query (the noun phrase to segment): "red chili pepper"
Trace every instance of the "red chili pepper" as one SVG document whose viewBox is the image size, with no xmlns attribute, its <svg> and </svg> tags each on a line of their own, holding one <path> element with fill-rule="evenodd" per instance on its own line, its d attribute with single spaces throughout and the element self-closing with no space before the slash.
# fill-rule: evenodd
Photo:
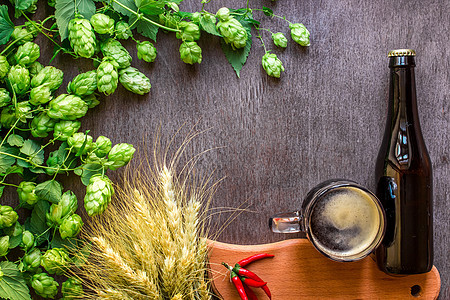
<svg viewBox="0 0 450 300">
<path fill-rule="evenodd" d="M 255 294 L 251 289 L 251 288 L 244 284 L 244 289 L 247 295 L 250 300 L 258 300 L 257 296 Z"/>
<path fill-rule="evenodd" d="M 246 295 L 245 289 L 242 282 L 238 276 L 237 275 L 237 274 L 232 271 L 230 273 L 232 282 L 233 282 L 238 292 L 241 299 L 244 300 L 248 300 L 247 293 Z"/>
<path fill-rule="evenodd" d="M 265 285 L 267 284 L 267 282 L 252 280 L 254 279 L 243 277 L 241 277 L 241 281 L 246 285 L 250 287 L 253 287 L 260 288 Z"/>
<path fill-rule="evenodd" d="M 267 285 L 265 285 L 261 287 L 269 298 L 270 300 L 271 298 L 271 293 Z"/>
<path fill-rule="evenodd" d="M 234 268 L 232 270 L 237 274 L 255 280 L 255 281 L 264 282 L 261 278 L 254 273 L 244 268 L 237 264 L 236 264 Z"/>
<path fill-rule="evenodd" d="M 274 257 L 274 255 L 265 253 L 263 253 L 259 254 L 253 255 L 247 258 L 243 259 L 236 264 L 238 264 L 243 267 L 255 261 L 265 258 L 270 258 Z"/>
</svg>

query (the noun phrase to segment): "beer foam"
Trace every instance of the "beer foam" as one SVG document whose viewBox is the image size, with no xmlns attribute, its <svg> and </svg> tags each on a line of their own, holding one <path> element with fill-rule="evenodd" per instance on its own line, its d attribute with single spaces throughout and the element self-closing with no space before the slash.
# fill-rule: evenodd
<svg viewBox="0 0 450 300">
<path fill-rule="evenodd" d="M 353 187 L 341 187 L 323 196 L 317 203 L 311 218 L 311 234 L 318 247 L 324 252 L 336 256 L 349 256 L 356 255 L 366 250 L 373 242 L 376 238 L 378 234 L 381 221 L 380 214 L 374 200 L 365 192 Z"/>
</svg>

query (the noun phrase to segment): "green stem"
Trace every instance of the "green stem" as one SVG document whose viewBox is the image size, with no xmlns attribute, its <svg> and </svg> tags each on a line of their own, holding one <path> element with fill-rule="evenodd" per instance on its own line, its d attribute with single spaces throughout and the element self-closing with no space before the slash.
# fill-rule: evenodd
<svg viewBox="0 0 450 300">
<path fill-rule="evenodd" d="M 116 0 L 113 0 L 113 2 L 132 13 L 140 19 L 159 27 L 165 30 L 175 32 L 180 32 L 180 30 L 167 27 L 160 24 L 149 19 L 135 11 L 124 5 Z"/>
<path fill-rule="evenodd" d="M 15 127 L 19 121 L 19 119 L 16 120 L 16 121 L 7 133 L 6 136 L 5 136 L 0 144 L 0 148 L 2 147 L 4 143 L 7 139 L 7 138 L 12 131 Z"/>
<path fill-rule="evenodd" d="M 259 26 L 255 26 L 256 29 L 258 34 L 257 37 L 258 38 L 259 38 L 261 42 L 264 49 L 264 52 L 267 53 L 267 50 L 263 39 L 261 35 Z"/>
<path fill-rule="evenodd" d="M 7 186 L 11 186 L 16 188 L 20 187 L 17 185 L 8 183 L 4 183 L 3 181 L 1 182 L 0 183 L 2 185 Z"/>
<path fill-rule="evenodd" d="M 0 55 L 2 55 L 11 47 L 16 43 L 24 39 L 24 38 L 30 36 L 28 35 L 33 35 L 35 32 L 39 32 L 37 31 L 32 31 L 18 39 L 16 39 L 9 44 L 6 48 L 1 51 L 3 52 L 0 52 Z"/>
</svg>

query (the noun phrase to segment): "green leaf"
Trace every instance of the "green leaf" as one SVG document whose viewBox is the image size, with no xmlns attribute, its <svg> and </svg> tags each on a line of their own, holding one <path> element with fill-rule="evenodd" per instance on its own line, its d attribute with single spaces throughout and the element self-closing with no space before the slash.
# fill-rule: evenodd
<svg viewBox="0 0 450 300">
<path fill-rule="evenodd" d="M 272 17 L 273 15 L 273 10 L 267 7 L 264 7 L 263 5 L 263 13 L 267 16 Z"/>
<path fill-rule="evenodd" d="M 5 5 L 1 5 L 0 8 L 0 45 L 6 44 L 9 40 L 11 35 L 14 30 L 14 25 L 11 20 L 8 14 L 8 7 Z"/>
<path fill-rule="evenodd" d="M 17 265 L 11 262 L 4 261 L 0 262 L 0 267 L 3 274 L 2 280 L 0 280 L 0 297 L 5 299 L 18 300 L 31 300 L 28 288 L 22 274 L 18 269 Z"/>
<path fill-rule="evenodd" d="M 221 34 L 217 31 L 216 24 L 209 18 L 205 18 L 203 15 L 200 20 L 200 25 L 201 29 L 212 35 L 221 36 Z"/>
<path fill-rule="evenodd" d="M 59 202 L 62 195 L 62 188 L 61 184 L 57 181 L 52 179 L 39 184 L 36 186 L 35 191 L 36 195 L 41 199 L 48 201 L 52 203 L 57 203 Z"/>
<path fill-rule="evenodd" d="M 55 14 L 56 22 L 58 26 L 60 35 L 62 41 L 68 37 L 68 24 L 70 20 L 74 18 L 76 12 L 81 15 L 85 18 L 89 20 L 95 12 L 96 10 L 95 4 L 93 0 L 56 0 L 55 9 Z"/>
<path fill-rule="evenodd" d="M 43 242 L 48 240 L 50 235 L 46 221 L 46 213 L 50 210 L 50 205 L 47 201 L 39 200 L 34 206 L 30 219 L 29 224 L 29 231 L 38 236 L 40 236 L 36 241 L 37 245 L 39 245 Z M 29 223 L 25 222 L 25 226 Z"/>
<path fill-rule="evenodd" d="M 24 140 L 20 135 L 12 134 L 8 137 L 7 141 L 10 146 L 15 146 L 22 147 L 24 143 Z"/>
<path fill-rule="evenodd" d="M 135 0 L 135 3 L 138 9 L 143 13 L 147 15 L 158 15 L 164 12 L 165 1 L 145 0 Z"/>
<path fill-rule="evenodd" d="M 144 20 L 140 20 L 138 21 L 137 21 L 134 27 L 137 28 L 138 33 L 142 34 L 142 35 L 151 39 L 156 42 L 156 38 L 158 31 L 159 27 Z M 129 23 L 134 23 L 137 17 L 135 16 L 131 16 L 129 20 Z M 152 17 L 148 17 L 148 18 L 154 20 L 152 21 L 157 21 Z"/>
<path fill-rule="evenodd" d="M 99 164 L 96 164 L 92 163 L 90 164 L 86 164 L 81 166 L 82 171 L 81 180 L 83 184 L 87 186 L 91 177 L 98 174 L 102 174 L 103 168 L 103 166 Z"/>
<path fill-rule="evenodd" d="M 26 140 L 25 140 L 22 147 L 20 148 L 20 152 L 24 154 L 34 163 L 38 165 L 41 165 L 44 161 L 44 152 L 41 148 L 41 146 L 37 141 L 28 139 Z"/>
<path fill-rule="evenodd" d="M 59 248 L 72 249 L 76 247 L 76 240 L 74 239 L 69 238 L 63 239 L 61 237 L 59 231 L 56 231 L 50 243 L 50 246 L 53 248 Z"/>
<path fill-rule="evenodd" d="M 0 172 L 1 174 L 5 173 L 15 162 L 16 160 L 17 159 L 9 155 L 13 155 L 17 156 L 19 151 L 18 150 L 18 149 L 14 147 L 10 147 L 6 145 L 4 145 L 0 147 Z"/>
<path fill-rule="evenodd" d="M 15 8 L 17 10 L 27 10 L 33 3 L 33 1 L 31 0 L 14 0 Z"/>
<path fill-rule="evenodd" d="M 115 11 L 119 13 L 130 17 L 135 15 L 136 14 L 132 12 L 137 12 L 138 9 L 134 1 L 135 0 L 115 0 L 117 1 L 113 1 L 112 5 Z M 124 8 L 123 6 L 127 7 L 129 9 Z"/>
<path fill-rule="evenodd" d="M 3 194 L 3 191 L 5 187 L 6 186 L 0 186 L 0 198 Z"/>
<path fill-rule="evenodd" d="M 10 236 L 10 241 L 9 239 L 10 244 L 9 249 L 12 249 L 17 247 L 22 242 L 22 238 L 23 234 L 21 233 L 20 235 L 14 236 Z"/>
<path fill-rule="evenodd" d="M 248 37 L 246 45 L 244 48 L 242 48 L 234 50 L 233 49 L 229 44 L 225 43 L 223 39 L 221 39 L 221 47 L 228 61 L 231 65 L 235 71 L 238 77 L 240 77 L 240 72 L 246 61 L 250 52 L 250 51 L 252 44 L 252 40 L 250 31 L 248 29 Z"/>
<path fill-rule="evenodd" d="M 5 173 L 10 174 L 21 174 L 22 176 L 23 172 L 23 168 L 19 166 L 15 165 L 11 167 L 7 170 L 7 172 Z"/>
</svg>

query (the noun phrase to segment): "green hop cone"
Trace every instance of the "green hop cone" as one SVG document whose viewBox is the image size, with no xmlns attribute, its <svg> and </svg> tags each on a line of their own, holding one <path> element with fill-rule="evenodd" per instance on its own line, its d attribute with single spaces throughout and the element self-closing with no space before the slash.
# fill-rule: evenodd
<svg viewBox="0 0 450 300">
<path fill-rule="evenodd" d="M 118 40 L 112 39 L 108 39 L 107 41 L 101 44 L 101 50 L 104 56 L 112 58 L 118 64 L 118 68 L 120 69 L 125 68 L 131 65 L 132 58 L 129 53 L 122 45 Z"/>
<path fill-rule="evenodd" d="M 38 115 L 38 116 L 33 118 L 30 128 L 31 128 L 31 134 L 35 137 L 47 137 L 49 132 L 53 131 L 56 123 L 56 120 L 53 119 L 49 117 L 46 113 L 47 112 L 43 112 Z"/>
<path fill-rule="evenodd" d="M 231 17 L 225 21 L 220 20 L 216 26 L 219 32 L 223 37 L 225 43 L 230 44 L 233 50 L 245 47 L 247 42 L 248 36 L 247 30 L 243 26 L 239 21 Z"/>
<path fill-rule="evenodd" d="M 29 118 L 32 118 L 32 113 L 30 113 L 31 109 L 31 107 L 29 103 L 29 101 L 23 101 L 18 103 L 17 104 L 16 109 L 15 114 L 16 112 L 16 118 L 20 120 L 21 122 L 25 123 L 28 121 L 25 119 Z"/>
<path fill-rule="evenodd" d="M 98 99 L 96 94 L 93 94 L 83 97 L 83 101 L 85 101 L 88 106 L 88 108 L 93 108 L 100 104 L 100 101 Z"/>
<path fill-rule="evenodd" d="M 115 66 L 113 58 L 105 57 L 102 62 L 97 69 L 97 86 L 99 91 L 108 95 L 112 94 L 116 90 L 118 83 L 118 73 Z"/>
<path fill-rule="evenodd" d="M 42 64 L 37 61 L 36 61 L 29 65 L 28 67 L 29 73 L 30 71 L 30 76 L 33 77 L 39 73 L 44 67 L 43 68 Z"/>
<path fill-rule="evenodd" d="M 51 90 L 50 89 L 48 84 L 44 84 L 42 85 L 31 89 L 30 94 L 30 98 L 29 102 L 33 105 L 38 106 L 36 105 L 44 104 L 52 100 Z"/>
<path fill-rule="evenodd" d="M 124 21 L 119 21 L 116 23 L 115 30 L 116 38 L 126 40 L 131 37 L 133 36 L 132 33 L 132 32 L 128 23 Z"/>
<path fill-rule="evenodd" d="M 8 236 L 4 236 L 0 238 L 0 257 L 6 256 L 8 254 L 10 245 L 10 237 Z"/>
<path fill-rule="evenodd" d="M 34 242 L 35 240 L 34 236 L 31 232 L 26 230 L 27 231 L 24 231 L 22 235 L 22 239 L 21 248 L 22 246 L 25 250 L 28 249 L 32 248 L 34 246 Z"/>
<path fill-rule="evenodd" d="M 42 69 L 32 78 L 31 83 L 31 87 L 33 88 L 44 85 L 44 84 L 48 86 L 52 92 L 59 88 L 63 81 L 63 72 L 60 70 L 52 66 L 47 66 Z"/>
<path fill-rule="evenodd" d="M 64 120 L 55 124 L 54 129 L 54 138 L 61 141 L 65 141 L 75 133 L 78 131 L 81 126 L 81 122 L 77 121 L 74 121 Z"/>
<path fill-rule="evenodd" d="M 72 151 L 76 153 L 80 152 L 81 150 L 81 154 L 85 154 L 91 150 L 93 146 L 93 140 L 92 136 L 84 134 L 85 133 L 80 132 L 76 133 L 67 139 L 67 142 L 70 147 L 73 147 Z"/>
<path fill-rule="evenodd" d="M 90 177 L 89 183 L 86 190 L 86 194 L 84 200 L 84 206 L 89 216 L 94 216 L 102 213 L 106 210 L 107 206 L 111 201 L 111 198 L 114 194 L 114 190 L 111 182 L 107 176 L 102 176 L 99 175 Z"/>
<path fill-rule="evenodd" d="M 83 296 L 83 288 L 81 283 L 78 279 L 74 277 L 69 277 L 66 281 L 62 283 L 61 291 L 63 296 L 62 300 L 66 300 L 79 299 Z"/>
<path fill-rule="evenodd" d="M 41 252 L 38 248 L 34 248 L 31 252 L 27 253 L 23 256 L 22 263 L 19 267 L 22 271 L 29 271 L 33 272 L 37 270 L 40 266 L 41 262 L 41 256 L 42 258 Z"/>
<path fill-rule="evenodd" d="M 0 79 L 5 77 L 8 73 L 10 69 L 10 66 L 6 57 L 1 55 L 0 56 Z"/>
<path fill-rule="evenodd" d="M 95 142 L 93 146 L 93 147 L 95 150 L 94 152 L 97 157 L 102 158 L 106 156 L 110 151 L 112 147 L 112 143 L 110 139 L 104 136 L 99 136 Z"/>
<path fill-rule="evenodd" d="M 182 40 L 183 41 L 194 41 L 199 39 L 200 37 L 200 29 L 198 25 L 192 22 L 182 21 L 178 24 L 178 29 L 182 31 L 181 32 L 177 32 L 176 35 L 177 38 Z"/>
<path fill-rule="evenodd" d="M 23 227 L 22 226 L 19 222 L 15 222 L 14 224 L 7 228 L 6 228 L 3 230 L 5 234 L 6 234 L 11 237 L 9 238 L 16 237 L 17 237 L 21 235 L 23 231 Z"/>
<path fill-rule="evenodd" d="M 73 95 L 62 94 L 55 99 L 49 102 L 49 109 L 47 113 L 49 117 L 54 119 L 69 120 L 74 120 L 83 117 L 87 113 L 88 107 L 86 103 L 80 97 Z"/>
<path fill-rule="evenodd" d="M 198 24 L 200 23 L 200 18 L 201 20 L 202 14 L 199 12 L 195 12 L 191 15 L 190 19 L 195 23 Z"/>
<path fill-rule="evenodd" d="M 31 281 L 31 285 L 36 293 L 38 295 L 45 298 L 49 298 L 54 299 L 58 292 L 58 289 L 59 285 L 57 281 L 46 273 L 40 273 L 32 276 Z"/>
<path fill-rule="evenodd" d="M 21 203 L 26 203 L 30 205 L 34 205 L 39 199 L 39 198 L 35 193 L 35 191 L 36 183 L 33 182 L 21 181 L 17 189 L 18 196 Z"/>
<path fill-rule="evenodd" d="M 59 231 L 62 239 L 71 238 L 72 238 L 78 235 L 83 225 L 83 222 L 81 218 L 78 214 L 74 214 L 64 219 L 60 227 L 59 226 Z"/>
<path fill-rule="evenodd" d="M 40 55 L 40 50 L 39 46 L 35 43 L 31 42 L 26 42 L 26 43 L 18 47 L 17 51 L 14 56 L 16 63 L 23 66 L 28 66 L 30 65 L 38 59 Z"/>
<path fill-rule="evenodd" d="M 120 70 L 119 75 L 120 73 L 119 80 L 124 87 L 128 90 L 136 94 L 142 95 L 149 92 L 151 88 L 150 79 L 134 67 L 128 67 L 128 68 Z"/>
<path fill-rule="evenodd" d="M 291 30 L 291 36 L 293 40 L 297 43 L 302 46 L 310 46 L 310 34 L 306 27 L 303 24 L 299 23 L 292 23 L 288 26 Z"/>
<path fill-rule="evenodd" d="M 143 41 L 145 42 L 137 42 L 137 53 L 138 59 L 143 60 L 147 62 L 151 62 L 155 61 L 157 55 L 157 51 L 153 44 L 152 43 L 148 41 Z"/>
<path fill-rule="evenodd" d="M 96 13 L 91 17 L 90 22 L 92 25 L 94 29 L 94 31 L 100 34 L 112 34 L 114 30 L 114 20 L 108 16 L 102 13 Z"/>
<path fill-rule="evenodd" d="M 110 151 L 108 155 L 109 169 L 114 170 L 126 165 L 132 158 L 134 153 L 136 150 L 133 146 L 133 145 L 125 143 L 119 143 L 121 144 L 116 144 Z"/>
<path fill-rule="evenodd" d="M 15 110 L 13 107 L 6 107 L 2 109 L 0 117 L 0 123 L 2 127 L 7 128 L 11 128 L 16 121 L 17 120 Z"/>
<path fill-rule="evenodd" d="M 9 92 L 4 88 L 0 88 L 0 107 L 3 107 L 9 105 L 11 102 L 11 98 Z"/>
<path fill-rule="evenodd" d="M 284 68 L 281 61 L 277 58 L 276 54 L 271 53 L 267 52 L 262 58 L 262 65 L 264 69 L 268 75 L 273 77 L 280 78 L 281 72 L 283 72 Z"/>
<path fill-rule="evenodd" d="M 279 32 L 272 34 L 272 39 L 275 45 L 279 47 L 286 48 L 287 46 L 287 39 L 283 33 Z"/>
<path fill-rule="evenodd" d="M 219 20 L 219 21 L 223 22 L 227 21 L 231 18 L 230 14 L 230 10 L 224 6 L 217 11 L 216 16 Z"/>
<path fill-rule="evenodd" d="M 8 79 L 12 87 L 17 95 L 21 95 L 26 93 L 28 90 L 30 86 L 30 77 L 28 69 L 24 67 L 19 65 L 14 65 L 16 66 L 12 66 L 8 74 Z"/>
<path fill-rule="evenodd" d="M 0 229 L 6 228 L 12 226 L 18 219 L 18 214 L 14 211 L 12 207 L 0 205 Z"/>
<path fill-rule="evenodd" d="M 202 59 L 202 51 L 201 49 L 196 42 L 183 42 L 180 47 L 179 52 L 180 50 L 180 57 L 183 61 L 184 62 L 188 64 L 201 63 Z"/>
<path fill-rule="evenodd" d="M 68 26 L 69 34 L 68 39 L 69 37 L 70 44 L 73 49 L 75 53 L 82 57 L 89 58 L 95 53 L 96 43 L 96 39 L 95 34 L 89 21 L 79 16 L 75 16 L 71 21 L 70 19 Z"/>
<path fill-rule="evenodd" d="M 77 75 L 68 85 L 67 88 L 67 92 L 70 94 L 74 94 L 81 97 L 87 96 L 93 94 L 97 88 L 97 72 L 94 70 Z"/>
<path fill-rule="evenodd" d="M 159 17 L 159 23 L 165 26 L 173 29 L 177 29 L 178 24 L 181 20 L 181 18 L 178 14 L 174 14 L 170 12 L 166 12 L 165 14 L 160 14 Z"/>
<path fill-rule="evenodd" d="M 11 40 L 15 40 L 18 42 L 15 42 L 19 45 L 25 44 L 26 42 L 30 42 L 35 38 L 35 34 L 26 27 L 15 27 L 15 28 L 12 34 L 11 35 Z"/>
<path fill-rule="evenodd" d="M 72 191 L 68 191 L 63 194 L 59 203 L 55 204 L 55 203 L 50 206 L 50 210 L 46 214 L 47 226 L 51 227 L 59 225 L 63 222 L 63 219 L 73 214 L 77 210 L 78 206 L 76 195 L 71 192 Z"/>
</svg>

